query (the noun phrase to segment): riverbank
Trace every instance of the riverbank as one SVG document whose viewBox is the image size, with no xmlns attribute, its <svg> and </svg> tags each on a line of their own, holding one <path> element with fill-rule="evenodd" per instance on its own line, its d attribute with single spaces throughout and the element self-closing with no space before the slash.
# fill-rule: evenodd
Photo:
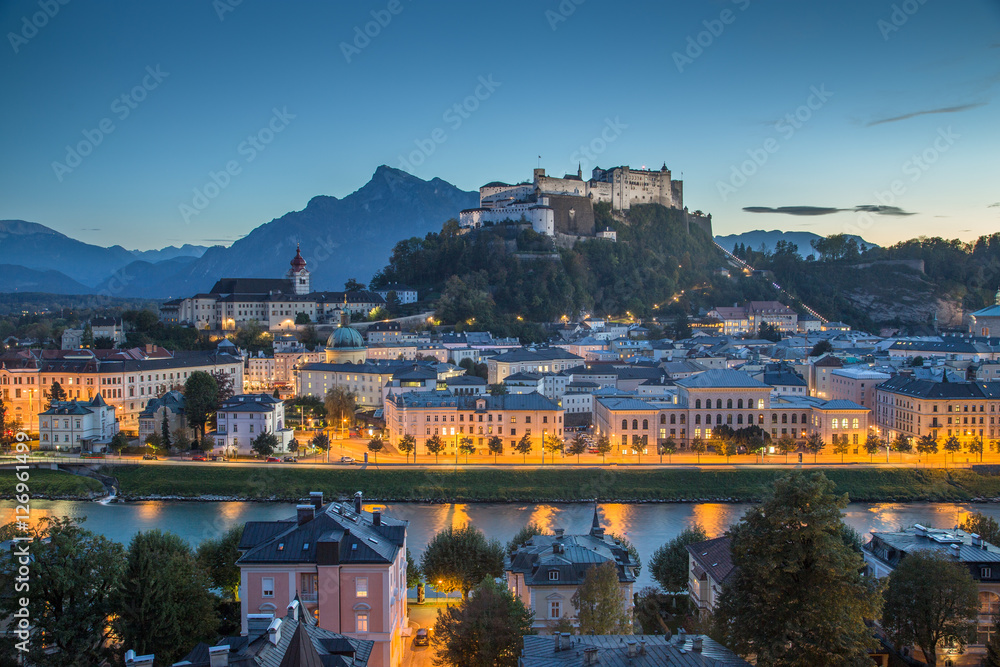
<svg viewBox="0 0 1000 667">
<path fill-rule="evenodd" d="M 349 497 L 361 489 L 368 499 L 391 502 L 568 502 L 595 499 L 604 502 L 756 502 L 762 498 L 780 471 L 772 469 L 699 470 L 691 469 L 618 470 L 604 469 L 500 470 L 496 469 L 447 471 L 419 469 L 334 469 L 296 468 L 292 466 L 248 467 L 109 465 L 100 469 L 100 473 L 118 478 L 122 500 L 150 500 L 159 499 L 297 501 L 313 491 L 323 491 L 328 498 Z M 883 502 L 1000 500 L 1000 476 L 986 475 L 962 469 L 832 468 L 823 470 L 841 493 L 847 493 L 852 501 Z M 31 471 L 31 496 L 42 498 L 88 499 L 101 495 L 104 490 L 96 480 L 48 470 Z M 16 480 L 13 474 L 0 476 L 0 498 L 14 498 Z"/>
<path fill-rule="evenodd" d="M 287 466 L 252 467 L 113 465 L 103 467 L 100 472 L 118 478 L 121 499 L 281 500 L 293 502 L 321 490 L 328 498 L 349 497 L 361 489 L 369 499 L 382 501 L 453 502 L 565 502 L 596 499 L 605 502 L 759 502 L 780 472 L 772 469 L 699 470 L 689 469 L 622 470 L 608 469 L 499 470 L 495 469 L 447 471 L 416 469 L 322 469 Z M 851 500 L 868 502 L 903 501 L 964 501 L 1000 499 L 1000 476 L 984 475 L 967 470 L 842 468 L 823 471 Z M 101 490 L 97 481 L 46 470 L 32 473 L 32 494 L 49 496 L 89 498 Z M 12 476 L 0 476 L 0 497 L 13 497 L 15 481 Z"/>
</svg>

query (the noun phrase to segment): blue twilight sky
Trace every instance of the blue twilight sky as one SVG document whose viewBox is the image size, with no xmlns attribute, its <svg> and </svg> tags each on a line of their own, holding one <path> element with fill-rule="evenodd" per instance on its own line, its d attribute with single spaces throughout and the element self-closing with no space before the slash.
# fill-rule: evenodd
<svg viewBox="0 0 1000 667">
<path fill-rule="evenodd" d="M 1000 87 L 1000 3 L 996 0 L 840 0 L 833 2 L 742 0 L 619 2 L 541 0 L 503 3 L 396 0 L 345 2 L 17 0 L 0 3 L 0 86 L 6 102 L 0 108 L 0 218 L 35 221 L 87 242 L 144 249 L 179 243 L 226 244 L 321 193 L 341 197 L 362 186 L 381 163 L 472 190 L 491 180 L 525 180 L 539 163 L 552 174 L 622 164 L 659 168 L 664 161 L 685 183 L 685 204 L 714 214 L 716 234 L 759 228 L 859 233 L 882 245 L 921 234 L 969 239 L 1000 229 L 1000 129 L 995 98 Z M 747 212 L 743 208 L 820 207 L 845 210 L 819 215 L 813 210 Z M 857 212 L 854 206 L 893 205 L 892 215 Z"/>
</svg>

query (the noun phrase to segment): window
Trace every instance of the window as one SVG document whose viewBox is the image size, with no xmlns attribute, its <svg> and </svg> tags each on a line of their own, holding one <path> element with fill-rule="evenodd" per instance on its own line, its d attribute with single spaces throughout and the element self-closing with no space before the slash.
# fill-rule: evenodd
<svg viewBox="0 0 1000 667">
<path fill-rule="evenodd" d="M 695 409 L 701 409 L 701 399 L 697 399 L 695 402 Z"/>
<path fill-rule="evenodd" d="M 274 577 L 265 577 L 261 579 L 262 593 L 262 597 L 269 598 L 274 597 Z"/>
<path fill-rule="evenodd" d="M 551 581 L 558 581 L 559 579 L 559 571 L 557 570 L 550 570 L 548 573 L 548 580 Z"/>
<path fill-rule="evenodd" d="M 988 579 L 992 578 L 991 575 L 991 568 L 987 567 L 980 568 L 980 579 Z"/>
<path fill-rule="evenodd" d="M 638 430 L 638 421 L 637 419 L 633 419 L 632 422 L 632 426 L 633 430 Z"/>
<path fill-rule="evenodd" d="M 628 424 L 627 419 L 623 419 L 622 422 L 622 428 L 623 430 L 627 430 L 628 428 Z"/>
<path fill-rule="evenodd" d="M 368 598 L 368 577 L 359 577 L 355 579 L 356 587 L 356 597 L 361 598 Z"/>
<path fill-rule="evenodd" d="M 358 613 L 356 616 L 356 633 L 367 633 L 369 629 L 368 621 L 369 617 L 368 613 Z"/>
<path fill-rule="evenodd" d="M 550 618 L 557 619 L 561 617 L 561 603 L 558 601 L 551 601 L 550 604 Z"/>
</svg>

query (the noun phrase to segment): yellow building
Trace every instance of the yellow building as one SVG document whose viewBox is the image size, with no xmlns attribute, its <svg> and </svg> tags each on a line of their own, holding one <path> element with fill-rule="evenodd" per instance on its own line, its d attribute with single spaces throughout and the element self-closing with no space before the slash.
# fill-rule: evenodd
<svg viewBox="0 0 1000 667">
<path fill-rule="evenodd" d="M 943 440 L 955 435 L 964 444 L 976 439 L 990 440 L 1000 436 L 1000 430 L 996 422 L 998 406 L 1000 406 L 1000 382 L 937 382 L 915 379 L 908 376 L 897 376 L 880 384 L 876 389 L 876 421 L 882 436 L 891 439 L 900 434 L 916 438 L 930 433 Z"/>
</svg>

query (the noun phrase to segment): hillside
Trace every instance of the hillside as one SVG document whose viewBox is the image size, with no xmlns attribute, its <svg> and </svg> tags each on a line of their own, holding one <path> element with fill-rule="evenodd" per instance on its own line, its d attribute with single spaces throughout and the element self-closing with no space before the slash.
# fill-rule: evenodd
<svg viewBox="0 0 1000 667">
<path fill-rule="evenodd" d="M 5 264 L 0 264 L 0 292 L 20 292 L 35 293 L 42 292 L 52 294 L 86 294 L 92 292 L 91 288 L 76 281 L 64 274 L 57 271 L 36 270 L 17 265 Z"/>
<path fill-rule="evenodd" d="M 120 246 L 103 247 L 81 242 L 40 224 L 18 220 L 2 220 L 0 224 L 0 263 L 21 266 L 38 271 L 58 271 L 72 280 L 64 285 L 55 284 L 55 289 L 47 290 L 62 293 L 77 289 L 73 281 L 89 286 L 94 286 L 116 269 L 134 260 L 134 255 Z M 53 274 L 50 279 L 58 279 Z"/>
<path fill-rule="evenodd" d="M 814 252 L 810 242 L 824 238 L 824 237 L 809 231 L 753 230 L 736 234 L 722 235 L 716 235 L 715 240 L 724 248 L 731 251 L 735 246 L 742 245 L 758 252 L 762 246 L 769 252 L 773 252 L 779 241 L 796 244 L 800 254 L 803 258 Z M 857 236 L 850 236 L 865 247 L 878 247 Z"/>
</svg>

